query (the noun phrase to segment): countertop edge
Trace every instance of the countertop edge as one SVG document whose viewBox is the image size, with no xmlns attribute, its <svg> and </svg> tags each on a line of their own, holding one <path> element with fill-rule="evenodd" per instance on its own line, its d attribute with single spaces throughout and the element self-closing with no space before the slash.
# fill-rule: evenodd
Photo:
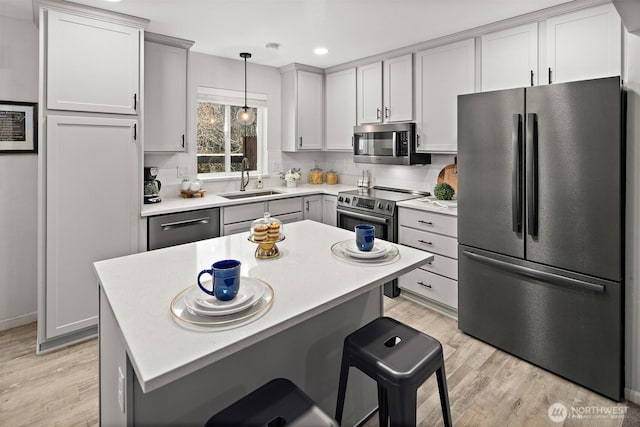
<svg viewBox="0 0 640 427">
<path fill-rule="evenodd" d="M 423 201 L 424 197 L 419 199 L 414 199 L 398 202 L 396 206 L 407 208 L 424 211 L 432 212 L 457 217 L 458 211 L 457 207 L 455 208 L 446 208 L 428 204 Z"/>
<path fill-rule="evenodd" d="M 355 186 L 342 184 L 330 185 L 324 184 L 318 185 L 306 184 L 294 188 L 276 187 L 263 188 L 263 191 L 273 190 L 278 192 L 279 194 L 260 196 L 241 199 L 228 199 L 215 194 L 208 194 L 203 197 L 197 197 L 185 199 L 178 196 L 168 198 L 165 195 L 163 201 L 157 204 L 143 204 L 140 215 L 143 218 L 153 216 L 219 207 L 224 207 L 269 201 L 288 198 L 315 195 L 326 195 L 337 196 L 337 192 L 352 190 L 356 188 Z M 256 191 L 252 189 L 247 192 Z"/>
</svg>

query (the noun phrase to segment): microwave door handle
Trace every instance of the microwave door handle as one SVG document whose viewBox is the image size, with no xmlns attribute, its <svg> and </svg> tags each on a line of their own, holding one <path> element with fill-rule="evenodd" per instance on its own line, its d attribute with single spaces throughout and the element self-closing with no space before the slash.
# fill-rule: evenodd
<svg viewBox="0 0 640 427">
<path fill-rule="evenodd" d="M 395 158 L 397 155 L 397 133 L 398 132 L 394 131 L 392 133 L 392 156 Z"/>
</svg>

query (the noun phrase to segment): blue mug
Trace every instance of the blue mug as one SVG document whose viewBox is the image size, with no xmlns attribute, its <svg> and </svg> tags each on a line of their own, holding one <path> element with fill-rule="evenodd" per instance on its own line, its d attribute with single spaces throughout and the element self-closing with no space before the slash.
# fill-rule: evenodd
<svg viewBox="0 0 640 427">
<path fill-rule="evenodd" d="M 356 239 L 356 243 L 359 250 L 367 252 L 372 250 L 374 246 L 375 232 L 375 226 L 368 224 L 359 224 L 355 226 Z"/>
<path fill-rule="evenodd" d="M 213 263 L 210 269 L 206 269 L 199 272 L 197 280 L 199 286 L 201 290 L 210 295 L 214 296 L 221 301 L 228 301 L 233 299 L 237 295 L 240 284 L 240 278 L 241 262 L 237 260 L 223 260 Z M 205 288 L 201 282 L 201 275 L 208 274 L 212 276 L 212 290 Z"/>
</svg>

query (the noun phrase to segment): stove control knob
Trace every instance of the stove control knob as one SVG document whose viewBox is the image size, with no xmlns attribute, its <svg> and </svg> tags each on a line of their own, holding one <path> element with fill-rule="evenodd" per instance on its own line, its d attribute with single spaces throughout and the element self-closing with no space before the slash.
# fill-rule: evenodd
<svg viewBox="0 0 640 427">
<path fill-rule="evenodd" d="M 383 209 L 383 205 L 382 203 L 378 203 L 378 209 L 382 210 Z"/>
<path fill-rule="evenodd" d="M 386 210 L 389 211 L 391 210 L 391 205 L 389 204 L 386 205 Z"/>
<path fill-rule="evenodd" d="M 350 203 L 350 199 L 348 198 L 346 198 L 345 201 L 348 205 Z"/>
<path fill-rule="evenodd" d="M 343 202 L 343 200 L 344 200 L 342 196 L 341 195 L 338 199 L 338 202 Z"/>
</svg>

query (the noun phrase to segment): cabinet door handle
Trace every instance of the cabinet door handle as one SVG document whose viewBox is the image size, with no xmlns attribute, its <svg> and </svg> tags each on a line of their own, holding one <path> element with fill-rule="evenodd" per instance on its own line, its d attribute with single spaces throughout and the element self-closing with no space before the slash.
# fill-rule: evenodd
<svg viewBox="0 0 640 427">
<path fill-rule="evenodd" d="M 416 136 L 416 147 L 420 147 L 420 134 L 417 133 Z"/>
<path fill-rule="evenodd" d="M 133 130 L 133 139 L 136 140 L 137 140 L 137 125 L 138 124 L 134 123 Z"/>
<path fill-rule="evenodd" d="M 426 284 L 420 281 L 421 282 L 417 282 L 417 284 L 423 287 L 430 288 L 431 290 L 432 286 L 433 285 L 427 284 Z"/>
<path fill-rule="evenodd" d="M 530 84 L 533 88 L 534 84 L 534 73 L 532 69 L 530 72 Z"/>
<path fill-rule="evenodd" d="M 418 220 L 418 222 L 424 224 L 429 225 L 433 225 L 433 223 L 428 221 L 420 220 Z"/>
<path fill-rule="evenodd" d="M 380 120 L 381 116 L 380 118 L 381 109 L 380 108 L 376 108 L 376 119 L 379 120 Z"/>
<path fill-rule="evenodd" d="M 182 148 L 185 148 L 185 136 L 183 133 L 182 138 Z"/>
<path fill-rule="evenodd" d="M 134 93 L 133 98 L 134 103 L 133 104 L 133 109 L 136 110 L 137 110 L 137 94 Z"/>
<path fill-rule="evenodd" d="M 428 245 L 433 245 L 433 243 L 431 242 L 425 241 L 421 239 L 419 239 L 418 242 Z"/>
<path fill-rule="evenodd" d="M 306 211 L 309 212 L 310 210 L 310 202 L 308 201 L 306 201 Z"/>
<path fill-rule="evenodd" d="M 550 66 L 548 69 L 548 84 L 552 84 L 552 70 Z"/>
<path fill-rule="evenodd" d="M 354 136 L 352 136 L 351 139 L 351 145 L 353 149 L 354 146 Z"/>
<path fill-rule="evenodd" d="M 299 138 L 299 146 L 302 147 L 303 143 L 303 138 L 301 135 Z"/>
<path fill-rule="evenodd" d="M 389 112 L 389 108 L 387 107 L 385 107 L 385 118 L 387 118 L 388 119 L 390 114 Z"/>
</svg>

